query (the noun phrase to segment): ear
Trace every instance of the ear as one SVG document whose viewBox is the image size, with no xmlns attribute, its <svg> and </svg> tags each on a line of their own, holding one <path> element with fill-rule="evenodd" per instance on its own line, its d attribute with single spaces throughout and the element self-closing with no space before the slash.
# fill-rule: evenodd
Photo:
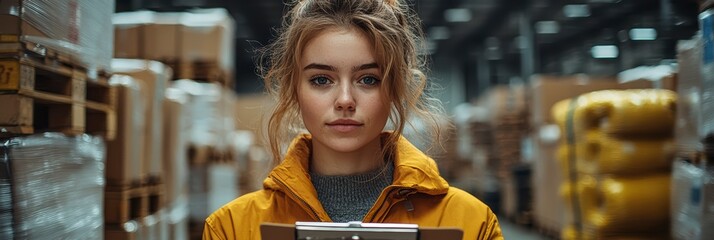
<svg viewBox="0 0 714 240">
<path fill-rule="evenodd" d="M 394 8 L 396 8 L 398 4 L 398 0 L 384 0 L 385 3 Z"/>
</svg>

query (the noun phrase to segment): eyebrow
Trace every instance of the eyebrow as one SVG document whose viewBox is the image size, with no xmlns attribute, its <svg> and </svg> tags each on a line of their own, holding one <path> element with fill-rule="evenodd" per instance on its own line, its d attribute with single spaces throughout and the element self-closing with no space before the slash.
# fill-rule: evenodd
<svg viewBox="0 0 714 240">
<path fill-rule="evenodd" d="M 333 66 L 324 64 L 311 63 L 304 67 L 303 70 L 314 69 L 332 71 L 337 71 L 337 68 Z M 376 63 L 367 63 L 369 64 L 365 64 L 357 66 L 352 69 L 353 72 L 360 71 L 368 69 L 377 68 L 380 66 Z"/>
</svg>

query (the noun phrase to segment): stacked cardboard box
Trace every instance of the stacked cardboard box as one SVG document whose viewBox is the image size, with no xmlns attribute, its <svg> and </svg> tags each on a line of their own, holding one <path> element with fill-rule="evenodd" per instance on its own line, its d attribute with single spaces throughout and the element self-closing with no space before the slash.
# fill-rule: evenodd
<svg viewBox="0 0 714 240">
<path fill-rule="evenodd" d="M 673 239 L 709 239 L 714 237 L 714 230 L 710 227 L 714 222 L 714 211 L 712 207 L 714 203 L 714 185 L 712 169 L 712 132 L 714 128 L 714 116 L 711 112 L 714 108 L 714 99 L 711 95 L 714 90 L 714 75 L 712 71 L 714 67 L 714 38 L 712 34 L 714 26 L 714 16 L 712 10 L 705 10 L 700 15 L 701 34 L 696 35 L 690 40 L 678 42 L 678 54 L 680 82 L 677 92 L 681 96 L 677 106 L 678 114 L 675 131 L 677 148 L 677 156 L 675 160 L 672 181 L 673 190 L 671 195 L 672 235 Z"/>
<path fill-rule="evenodd" d="M 186 188 L 176 190 L 186 190 L 185 194 L 176 194 L 181 201 L 176 202 L 173 212 L 180 212 L 180 209 L 185 209 L 186 218 L 179 219 L 188 225 L 190 239 L 200 238 L 202 232 L 204 220 L 214 211 L 239 196 L 241 190 L 239 184 L 240 175 L 238 159 L 246 155 L 245 141 L 236 138 L 237 133 L 234 124 L 234 115 L 236 100 L 235 93 L 215 83 L 204 83 L 183 79 L 172 82 L 168 92 L 181 95 L 181 112 L 172 113 L 175 119 L 181 119 L 181 127 L 173 130 L 179 131 L 185 141 L 178 145 L 172 146 L 179 155 L 182 147 L 186 154 L 184 159 L 167 159 L 167 161 L 184 161 L 188 182 L 181 182 Z"/>
<path fill-rule="evenodd" d="M 116 57 L 146 59 L 160 61 L 170 66 L 174 71 L 174 79 L 189 79 L 213 82 L 218 82 L 226 86 L 232 86 L 234 62 L 234 21 L 225 9 L 201 9 L 178 13 L 160 13 L 145 11 L 122 13 L 118 13 L 114 15 L 115 38 L 116 44 L 114 51 Z"/>
<path fill-rule="evenodd" d="M 143 90 L 140 101 L 146 104 L 145 111 L 134 117 L 143 118 L 146 131 L 144 142 L 142 168 L 146 171 L 141 174 L 150 182 L 162 182 L 162 148 L 163 128 L 161 124 L 163 117 L 163 102 L 167 86 L 172 74 L 172 70 L 160 62 L 143 60 L 125 59 L 115 59 L 112 63 L 112 69 L 117 74 L 121 74 L 130 76 L 137 80 Z"/>
<path fill-rule="evenodd" d="M 154 239 L 164 239 L 168 236 L 167 203 L 172 203 L 178 194 L 176 188 L 187 187 L 178 180 L 181 176 L 181 166 L 166 160 L 164 154 L 168 146 L 165 142 L 172 144 L 181 139 L 171 134 L 168 139 L 164 135 L 164 128 L 174 129 L 177 124 L 163 123 L 166 88 L 171 75 L 171 69 L 159 62 L 129 59 L 113 59 L 112 68 L 116 74 L 111 80 L 111 84 L 118 94 L 116 105 L 118 112 L 119 125 L 118 137 L 108 143 L 107 178 L 107 188 L 105 192 L 105 220 L 106 226 L 105 237 L 111 239 L 123 239 L 139 237 Z M 170 105 L 171 101 L 165 101 Z"/>
</svg>

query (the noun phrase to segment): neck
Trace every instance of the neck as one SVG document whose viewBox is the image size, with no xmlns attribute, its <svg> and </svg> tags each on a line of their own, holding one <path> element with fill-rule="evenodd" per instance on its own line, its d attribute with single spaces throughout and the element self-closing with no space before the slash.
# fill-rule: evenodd
<svg viewBox="0 0 714 240">
<path fill-rule="evenodd" d="M 365 173 L 383 166 L 384 162 L 381 152 L 381 142 L 379 136 L 373 141 L 361 148 L 351 152 L 344 152 L 336 151 L 324 145 L 313 139 L 312 144 L 312 148 L 311 171 L 318 174 L 327 176 L 334 175 L 351 175 Z"/>
</svg>

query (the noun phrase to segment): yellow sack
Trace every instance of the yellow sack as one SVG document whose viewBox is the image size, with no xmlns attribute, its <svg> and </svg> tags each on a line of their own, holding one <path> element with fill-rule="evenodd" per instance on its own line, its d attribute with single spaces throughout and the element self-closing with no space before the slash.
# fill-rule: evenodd
<svg viewBox="0 0 714 240">
<path fill-rule="evenodd" d="M 584 138 L 576 144 L 574 156 L 571 156 L 571 150 L 568 144 L 562 143 L 557 148 L 556 159 L 561 167 L 563 176 L 569 176 L 570 158 L 574 157 L 576 169 L 575 170 L 579 173 L 598 175 L 599 174 L 609 174 L 622 175 L 663 172 L 671 169 L 671 159 L 674 159 L 674 144 L 672 139 L 638 139 L 626 140 L 614 138 L 609 135 L 603 134 L 593 130 Z"/>
<path fill-rule="evenodd" d="M 672 161 L 674 154 L 674 144 L 672 138 L 657 139 L 659 138 L 619 139 L 595 130 L 587 132 L 587 136 L 577 143 L 576 150 L 577 168 L 579 172 L 589 174 L 614 174 L 618 175 L 627 174 L 638 174 L 660 172 L 671 169 Z"/>
<path fill-rule="evenodd" d="M 669 225 L 670 189 L 670 173 L 662 174 L 647 175 L 642 177 L 616 178 L 602 176 L 598 179 L 585 175 L 581 175 L 577 186 L 583 215 L 583 233 L 599 239 L 611 236 L 632 236 L 636 234 L 651 233 L 655 229 L 668 229 Z"/>
<path fill-rule="evenodd" d="M 572 115 L 573 132 L 576 136 L 585 133 L 590 129 L 599 129 L 605 133 L 609 134 L 631 136 L 671 136 L 674 124 L 676 100 L 676 93 L 669 90 L 657 89 L 638 89 L 636 90 L 606 90 L 587 93 L 575 98 L 577 102 L 571 105 L 571 99 L 563 100 L 555 104 L 551 110 L 554 118 L 561 127 L 566 136 L 569 132 L 566 125 L 568 120 Z"/>
<path fill-rule="evenodd" d="M 564 226 L 564 227 L 561 231 L 561 239 L 564 240 L 580 240 L 583 238 L 578 236 L 580 235 L 580 234 L 572 224 L 568 224 Z"/>
</svg>

